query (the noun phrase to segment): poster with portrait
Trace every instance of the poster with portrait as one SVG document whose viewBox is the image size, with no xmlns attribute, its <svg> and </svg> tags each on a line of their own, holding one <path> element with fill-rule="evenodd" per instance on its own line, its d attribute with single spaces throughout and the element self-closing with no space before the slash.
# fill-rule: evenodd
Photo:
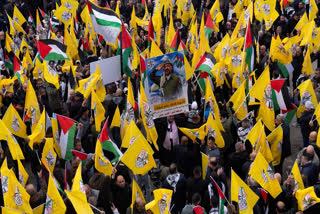
<svg viewBox="0 0 320 214">
<path fill-rule="evenodd" d="M 154 119 L 182 113 L 188 110 L 188 106 L 187 85 L 185 71 L 183 51 L 178 51 L 176 52 L 167 54 L 152 58 L 146 59 L 146 78 L 143 79 L 143 83 L 148 101 L 153 114 Z"/>
</svg>

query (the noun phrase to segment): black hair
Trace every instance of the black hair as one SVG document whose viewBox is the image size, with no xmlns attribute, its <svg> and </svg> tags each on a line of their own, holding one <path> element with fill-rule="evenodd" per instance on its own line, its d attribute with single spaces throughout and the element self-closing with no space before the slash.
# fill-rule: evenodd
<svg viewBox="0 0 320 214">
<path fill-rule="evenodd" d="M 201 202 L 201 198 L 202 199 L 200 194 L 198 193 L 194 193 L 192 197 L 192 204 L 198 204 Z"/>
</svg>

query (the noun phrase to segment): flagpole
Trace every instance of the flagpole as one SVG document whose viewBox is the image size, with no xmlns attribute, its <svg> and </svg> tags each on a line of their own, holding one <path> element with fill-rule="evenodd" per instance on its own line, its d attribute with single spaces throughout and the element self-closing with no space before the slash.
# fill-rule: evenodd
<svg viewBox="0 0 320 214">
<path fill-rule="evenodd" d="M 99 209 L 93 205 L 89 203 L 88 203 L 90 207 L 96 210 L 101 213 L 105 212 Z"/>
<path fill-rule="evenodd" d="M 222 191 L 216 182 L 215 182 L 215 180 L 212 178 L 212 176 L 210 176 L 211 182 L 213 182 L 214 184 L 217 185 L 217 187 L 215 187 L 220 189 L 220 191 Z M 229 206 L 232 206 L 232 204 L 228 201 L 228 199 L 225 197 L 225 199 L 227 202 Z M 223 194 L 224 194 L 224 193 Z M 224 195 L 225 196 L 225 195 Z"/>
</svg>

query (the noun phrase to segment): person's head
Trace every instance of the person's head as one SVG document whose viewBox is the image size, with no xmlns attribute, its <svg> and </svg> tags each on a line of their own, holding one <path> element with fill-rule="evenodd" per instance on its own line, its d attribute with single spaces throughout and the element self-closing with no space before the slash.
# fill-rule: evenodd
<svg viewBox="0 0 320 214">
<path fill-rule="evenodd" d="M 282 15 L 280 15 L 280 22 L 285 22 L 285 17 L 282 13 Z"/>
<path fill-rule="evenodd" d="M 173 67 L 171 62 L 165 62 L 164 65 L 164 71 L 166 76 L 169 76 L 173 71 Z"/>
<path fill-rule="evenodd" d="M 116 185 L 121 188 L 124 188 L 125 186 L 125 180 L 123 176 L 122 175 L 118 175 L 116 178 Z"/>
<path fill-rule="evenodd" d="M 171 123 L 174 121 L 174 117 L 175 116 L 171 115 L 167 117 L 168 122 Z"/>
<path fill-rule="evenodd" d="M 143 198 L 137 197 L 134 204 L 135 208 L 140 212 L 142 212 L 144 210 L 145 204 L 143 200 L 141 199 Z"/>
<path fill-rule="evenodd" d="M 276 116 L 275 123 L 277 126 L 283 123 L 285 118 L 283 114 L 279 114 Z"/>
<path fill-rule="evenodd" d="M 118 88 L 115 93 L 115 96 L 122 96 L 122 89 L 120 88 Z"/>
<path fill-rule="evenodd" d="M 310 101 L 306 101 L 305 106 L 305 111 L 312 111 L 313 108 L 314 110 L 314 104 Z"/>
<path fill-rule="evenodd" d="M 49 66 L 52 68 L 54 68 L 55 62 L 53 61 L 49 61 Z"/>
<path fill-rule="evenodd" d="M 201 199 L 202 199 L 200 194 L 198 193 L 194 193 L 192 196 L 192 205 L 196 206 L 200 204 L 201 203 Z"/>
<path fill-rule="evenodd" d="M 81 140 L 80 139 L 76 139 L 74 146 L 74 150 L 80 151 L 82 147 L 81 142 Z"/>
<path fill-rule="evenodd" d="M 265 45 L 261 45 L 260 48 L 260 54 L 263 55 L 265 54 L 266 50 L 266 46 Z"/>
<path fill-rule="evenodd" d="M 207 144 L 209 149 L 211 149 L 215 148 L 216 144 L 215 146 L 215 138 L 211 136 L 210 136 L 208 141 Z"/>
<path fill-rule="evenodd" d="M 301 0 L 298 5 L 299 10 L 300 9 L 304 8 L 304 4 Z"/>
<path fill-rule="evenodd" d="M 214 196 L 211 196 L 210 200 L 210 204 L 212 208 L 217 208 L 219 205 L 219 199 L 216 195 L 212 195 Z"/>
<path fill-rule="evenodd" d="M 278 201 L 276 205 L 276 213 L 279 214 L 286 213 L 287 212 L 285 204 L 283 201 Z"/>
<path fill-rule="evenodd" d="M 240 141 L 236 143 L 235 146 L 235 151 L 237 152 L 241 152 L 245 150 L 245 145 Z"/>
<path fill-rule="evenodd" d="M 274 175 L 276 179 L 277 179 L 280 184 L 282 183 L 282 177 L 280 173 L 275 173 Z"/>
<path fill-rule="evenodd" d="M 197 179 L 201 178 L 202 174 L 201 167 L 200 166 L 196 166 L 193 170 L 193 178 Z"/>
<path fill-rule="evenodd" d="M 312 145 L 308 145 L 310 146 L 307 146 L 305 152 L 306 150 L 306 153 L 312 157 L 314 156 L 314 151 L 315 153 L 314 148 Z"/>
<path fill-rule="evenodd" d="M 180 142 L 182 146 L 187 147 L 188 145 L 188 138 L 186 136 L 182 136 L 181 138 L 181 142 Z"/>
<path fill-rule="evenodd" d="M 306 152 L 308 151 L 304 151 L 301 157 L 301 163 L 302 165 L 308 162 L 309 161 L 311 161 L 311 155 Z"/>
<path fill-rule="evenodd" d="M 302 55 L 301 54 L 301 47 L 299 46 L 298 45 L 295 49 L 297 57 L 298 56 Z"/>
<path fill-rule="evenodd" d="M 169 167 L 169 172 L 170 174 L 174 174 L 177 173 L 177 167 L 175 163 L 171 163 Z"/>
<path fill-rule="evenodd" d="M 315 77 L 315 79 L 319 79 L 320 77 L 320 68 L 317 68 L 315 71 L 314 79 Z"/>
<path fill-rule="evenodd" d="M 4 40 L 5 38 L 5 36 L 4 31 L 0 31 L 0 40 Z"/>
<path fill-rule="evenodd" d="M 209 160 L 209 164 L 208 164 L 210 168 L 215 170 L 216 169 L 218 164 L 217 159 L 216 157 L 210 157 Z"/>
<path fill-rule="evenodd" d="M 316 131 L 312 131 L 311 133 L 310 131 L 309 138 L 309 142 L 316 142 L 317 136 L 317 132 Z"/>
<path fill-rule="evenodd" d="M 74 95 L 74 100 L 77 101 L 82 101 L 83 100 L 83 96 L 80 92 L 76 92 Z"/>
<path fill-rule="evenodd" d="M 32 196 L 37 192 L 35 186 L 32 184 L 27 184 L 26 186 L 26 190 L 29 195 Z"/>
<path fill-rule="evenodd" d="M 249 124 L 250 124 L 248 119 L 244 119 L 241 123 L 242 128 L 246 129 L 249 128 Z"/>
<path fill-rule="evenodd" d="M 83 71 L 89 71 L 90 69 L 90 65 L 87 61 L 84 65 L 83 69 L 85 70 Z"/>
</svg>

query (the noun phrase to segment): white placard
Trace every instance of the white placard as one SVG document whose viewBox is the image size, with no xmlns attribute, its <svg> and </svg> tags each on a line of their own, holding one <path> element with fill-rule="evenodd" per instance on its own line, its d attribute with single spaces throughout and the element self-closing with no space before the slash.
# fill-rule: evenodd
<svg viewBox="0 0 320 214">
<path fill-rule="evenodd" d="M 102 78 L 102 81 L 104 85 L 120 80 L 121 74 L 121 66 L 120 55 L 116 56 L 93 62 L 90 63 L 90 72 L 91 74 L 95 73 L 96 68 L 99 63 L 99 66 Z"/>
</svg>

